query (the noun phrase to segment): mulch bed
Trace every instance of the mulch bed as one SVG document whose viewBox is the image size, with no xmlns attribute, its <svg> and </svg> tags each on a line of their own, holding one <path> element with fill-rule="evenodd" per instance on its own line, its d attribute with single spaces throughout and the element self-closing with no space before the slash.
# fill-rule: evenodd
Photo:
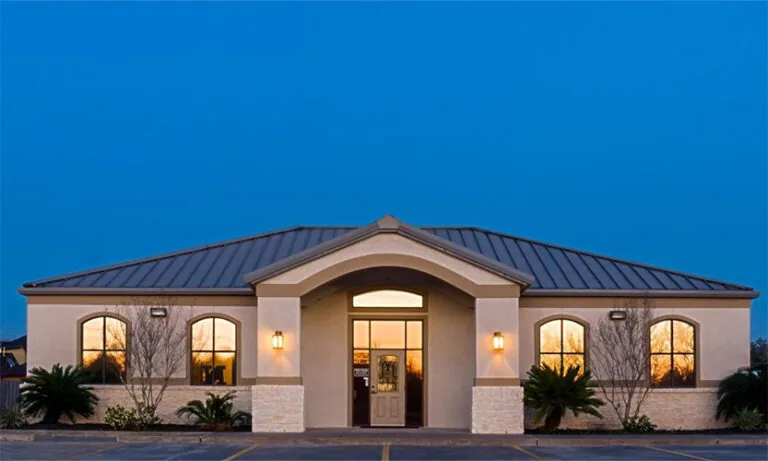
<svg viewBox="0 0 768 461">
<path fill-rule="evenodd" d="M 38 423 L 26 426 L 21 429 L 28 430 L 63 430 L 86 431 L 115 431 L 109 425 L 101 423 L 86 423 L 66 424 L 62 423 L 54 424 L 49 424 Z M 251 426 L 239 426 L 220 431 L 213 431 L 190 425 L 168 424 L 162 424 L 150 427 L 142 431 L 123 431 L 126 432 L 251 432 Z"/>
</svg>

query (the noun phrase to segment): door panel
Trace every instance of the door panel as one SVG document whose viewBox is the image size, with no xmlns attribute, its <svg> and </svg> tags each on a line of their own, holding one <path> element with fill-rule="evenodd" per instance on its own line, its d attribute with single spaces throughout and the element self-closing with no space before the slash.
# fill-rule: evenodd
<svg viewBox="0 0 768 461">
<path fill-rule="evenodd" d="M 405 426 L 405 396 L 404 392 L 405 380 L 405 368 L 404 351 L 384 350 L 376 350 L 371 352 L 371 426 Z"/>
</svg>

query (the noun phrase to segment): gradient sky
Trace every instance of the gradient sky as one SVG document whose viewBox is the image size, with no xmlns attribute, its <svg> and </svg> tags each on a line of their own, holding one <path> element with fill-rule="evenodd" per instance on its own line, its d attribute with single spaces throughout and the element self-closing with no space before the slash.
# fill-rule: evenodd
<svg viewBox="0 0 768 461">
<path fill-rule="evenodd" d="M 766 2 L 541 3 L 335 3 L 7 3 L 2 7 L 2 90 L 0 282 L 0 336 L 11 337 L 25 333 L 25 303 L 16 290 L 26 281 L 293 225 L 364 224 L 389 213 L 415 225 L 473 225 L 747 285 L 767 292 Z M 753 303 L 752 336 L 768 335 L 767 294 Z"/>
</svg>

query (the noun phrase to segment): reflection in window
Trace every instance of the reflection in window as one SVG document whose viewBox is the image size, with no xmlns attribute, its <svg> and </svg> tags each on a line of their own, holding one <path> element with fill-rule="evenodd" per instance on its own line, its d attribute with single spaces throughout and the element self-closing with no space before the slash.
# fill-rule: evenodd
<svg viewBox="0 0 768 461">
<path fill-rule="evenodd" d="M 236 377 L 235 369 L 236 359 L 236 325 L 232 322 L 223 318 L 215 317 L 210 317 L 199 320 L 192 324 L 191 343 L 191 385 L 235 385 Z"/>
<path fill-rule="evenodd" d="M 114 384 L 120 384 L 126 378 L 126 343 L 127 331 L 125 322 L 113 317 L 103 316 L 88 320 L 82 324 L 82 339 L 81 362 L 84 368 L 90 375 L 93 383 Z"/>
<path fill-rule="evenodd" d="M 398 373 L 399 365 L 397 356 L 386 355 L 378 357 L 377 372 L 377 390 L 380 392 L 396 392 L 398 389 Z"/>
<path fill-rule="evenodd" d="M 354 296 L 352 302 L 352 306 L 356 308 L 419 308 L 423 307 L 423 296 L 410 292 L 395 290 L 376 290 Z"/>
<path fill-rule="evenodd" d="M 650 336 L 651 358 L 650 368 L 651 382 L 653 386 L 666 387 L 695 387 L 695 333 L 693 325 L 681 320 L 664 320 L 651 325 Z"/>
<path fill-rule="evenodd" d="M 585 366 L 585 331 L 584 326 L 577 322 L 565 319 L 556 319 L 541 325 L 539 329 L 539 365 L 546 365 L 562 374 L 572 366 L 578 366 L 582 372 Z"/>
</svg>

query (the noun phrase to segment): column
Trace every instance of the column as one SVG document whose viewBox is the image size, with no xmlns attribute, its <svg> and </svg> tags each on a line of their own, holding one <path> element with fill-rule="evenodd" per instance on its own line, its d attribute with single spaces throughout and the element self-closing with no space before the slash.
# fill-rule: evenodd
<svg viewBox="0 0 768 461">
<path fill-rule="evenodd" d="M 259 297 L 257 308 L 258 351 L 257 358 L 257 384 L 252 387 L 252 432 L 304 432 L 304 388 L 301 381 L 300 364 L 301 315 L 300 308 L 300 297 Z"/>
<path fill-rule="evenodd" d="M 472 400 L 472 433 L 480 433 L 523 434 L 523 390 L 520 384 L 519 355 L 519 298 L 513 298 L 476 298 L 475 306 L 476 369 Z M 494 345 L 494 336 L 500 337 Z"/>
</svg>

